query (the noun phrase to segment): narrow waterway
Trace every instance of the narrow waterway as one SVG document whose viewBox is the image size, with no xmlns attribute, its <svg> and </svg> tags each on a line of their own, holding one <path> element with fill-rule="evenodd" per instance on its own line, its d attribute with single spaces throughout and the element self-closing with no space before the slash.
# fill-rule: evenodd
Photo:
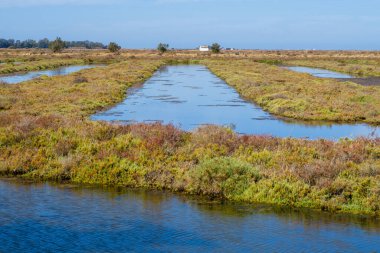
<svg viewBox="0 0 380 253">
<path fill-rule="evenodd" d="M 353 77 L 347 74 L 341 73 L 323 69 L 306 67 L 295 66 L 291 66 L 289 67 L 285 67 L 288 69 L 297 72 L 303 73 L 307 73 L 312 75 L 316 77 L 325 78 L 353 78 Z"/>
<path fill-rule="evenodd" d="M 372 136 L 378 134 L 379 128 L 365 124 L 340 124 L 317 122 L 308 122 L 279 119 L 266 112 L 256 105 L 245 100 L 231 87 L 222 80 L 210 72 L 205 66 L 195 65 L 166 66 L 158 71 L 142 86 L 130 89 L 125 100 L 116 106 L 106 111 L 93 115 L 91 119 L 123 123 L 127 124 L 141 122 L 145 123 L 154 122 L 171 123 L 185 130 L 192 130 L 202 125 L 211 124 L 226 126 L 233 128 L 237 133 L 268 135 L 282 137 L 291 137 L 317 139 L 323 138 L 336 140 L 345 137 Z"/>
<path fill-rule="evenodd" d="M 262 205 L 234 204 L 224 204 L 219 202 L 162 192 L 137 190 L 82 187 L 69 185 L 29 184 L 0 179 L 0 252 L 152 252 L 333 252 L 380 252 L 380 221 L 374 218 L 357 217 L 346 215 L 336 215 L 304 210 L 292 210 Z"/>
<path fill-rule="evenodd" d="M 79 65 L 77 66 L 67 66 L 55 69 L 39 71 L 33 71 L 25 73 L 22 73 L 7 75 L 0 76 L 0 81 L 4 82 L 8 84 L 14 84 L 22 82 L 31 80 L 37 78 L 41 76 L 52 76 L 67 75 L 85 69 L 93 68 L 101 66 L 102 65 Z"/>
</svg>

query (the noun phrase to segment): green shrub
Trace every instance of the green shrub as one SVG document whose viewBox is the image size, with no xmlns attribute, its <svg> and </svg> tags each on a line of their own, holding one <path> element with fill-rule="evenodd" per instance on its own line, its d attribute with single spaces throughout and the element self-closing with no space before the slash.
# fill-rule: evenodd
<svg viewBox="0 0 380 253">
<path fill-rule="evenodd" d="M 251 183 L 254 183 L 260 180 L 261 176 L 258 170 L 251 165 L 231 157 L 219 157 L 217 158 L 204 160 L 189 173 L 192 180 L 191 187 L 196 193 L 214 196 L 230 198 L 241 194 L 248 188 Z"/>
<path fill-rule="evenodd" d="M 61 52 L 65 47 L 65 42 L 59 37 L 57 37 L 55 41 L 50 42 L 49 47 L 52 51 L 56 53 L 57 52 Z"/>
<path fill-rule="evenodd" d="M 159 43 L 157 47 L 157 50 L 161 53 L 166 53 L 164 52 L 168 51 L 169 47 L 169 44 L 161 43 Z"/>
<path fill-rule="evenodd" d="M 221 49 L 221 46 L 217 43 L 213 43 L 211 46 L 211 51 L 214 53 L 220 53 Z"/>
<path fill-rule="evenodd" d="M 108 50 L 113 53 L 115 53 L 119 51 L 120 51 L 121 48 L 118 44 L 114 42 L 110 42 L 108 46 Z"/>
</svg>

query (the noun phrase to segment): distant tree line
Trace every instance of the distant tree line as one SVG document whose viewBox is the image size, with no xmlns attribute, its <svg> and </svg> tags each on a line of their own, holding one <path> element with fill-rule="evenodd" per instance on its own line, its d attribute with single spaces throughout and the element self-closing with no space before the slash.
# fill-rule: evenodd
<svg viewBox="0 0 380 253">
<path fill-rule="evenodd" d="M 10 39 L 4 39 L 0 38 L 0 48 L 49 48 L 49 43 L 53 42 L 46 38 L 44 39 L 38 40 L 38 41 L 30 39 L 22 41 L 18 40 Z M 106 49 L 108 47 L 102 43 L 98 42 L 94 42 L 86 40 L 87 41 L 64 41 L 65 48 L 81 47 L 89 49 L 102 48 Z"/>
</svg>

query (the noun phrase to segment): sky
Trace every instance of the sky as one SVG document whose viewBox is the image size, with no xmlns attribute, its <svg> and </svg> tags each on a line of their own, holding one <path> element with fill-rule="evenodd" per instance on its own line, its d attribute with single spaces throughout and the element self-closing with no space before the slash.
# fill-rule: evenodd
<svg viewBox="0 0 380 253">
<path fill-rule="evenodd" d="M 159 42 L 167 43 L 174 48 L 192 48 L 217 42 L 223 46 L 245 49 L 337 49 L 380 50 L 380 0 L 214 0 L 79 0 L 0 0 L 0 38 L 29 39 L 54 38 L 59 36 L 66 40 L 89 40 L 107 43 L 113 40 L 126 48 L 155 48 Z"/>
</svg>

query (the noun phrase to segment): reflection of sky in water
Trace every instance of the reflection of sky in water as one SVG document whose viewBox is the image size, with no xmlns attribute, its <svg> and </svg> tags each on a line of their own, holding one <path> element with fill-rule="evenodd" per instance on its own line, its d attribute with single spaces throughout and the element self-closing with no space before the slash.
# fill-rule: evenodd
<svg viewBox="0 0 380 253">
<path fill-rule="evenodd" d="M 74 187 L 70 185 L 63 185 L 56 187 L 44 184 L 22 184 L 0 180 L 0 197 L 1 201 L 0 218 L 0 252 L 346 252 L 375 252 L 380 246 L 380 221 L 375 218 L 354 217 L 349 215 L 333 215 L 305 210 L 292 210 L 263 205 L 225 203 L 199 198 L 189 198 L 164 192 L 105 188 Z"/>
<path fill-rule="evenodd" d="M 71 66 L 63 67 L 51 70 L 37 71 L 27 72 L 29 73 L 18 74 L 6 76 L 0 76 L 0 81 L 2 81 L 9 84 L 13 84 L 22 82 L 37 78 L 44 75 L 49 76 L 67 75 L 71 73 L 79 71 L 83 69 L 87 69 L 97 67 L 97 65 L 83 65 L 81 66 Z"/>
<path fill-rule="evenodd" d="M 311 75 L 322 78 L 352 78 L 352 76 L 345 74 L 331 71 L 322 69 L 305 67 L 286 67 L 287 69 L 298 72 L 311 74 Z"/>
<path fill-rule="evenodd" d="M 365 124 L 345 125 L 334 124 L 326 125 L 310 125 L 277 119 L 257 106 L 242 99 L 237 92 L 223 81 L 214 75 L 205 66 L 191 65 L 189 66 L 172 66 L 164 68 L 159 71 L 140 88 L 131 89 L 125 101 L 107 111 L 92 116 L 93 120 L 118 121 L 127 123 L 160 121 L 165 124 L 171 123 L 185 130 L 191 130 L 202 124 L 213 124 L 233 127 L 237 133 L 254 134 L 264 134 L 282 137 L 306 137 L 314 139 L 319 138 L 337 139 L 343 137 L 368 136 L 376 129 Z"/>
</svg>

